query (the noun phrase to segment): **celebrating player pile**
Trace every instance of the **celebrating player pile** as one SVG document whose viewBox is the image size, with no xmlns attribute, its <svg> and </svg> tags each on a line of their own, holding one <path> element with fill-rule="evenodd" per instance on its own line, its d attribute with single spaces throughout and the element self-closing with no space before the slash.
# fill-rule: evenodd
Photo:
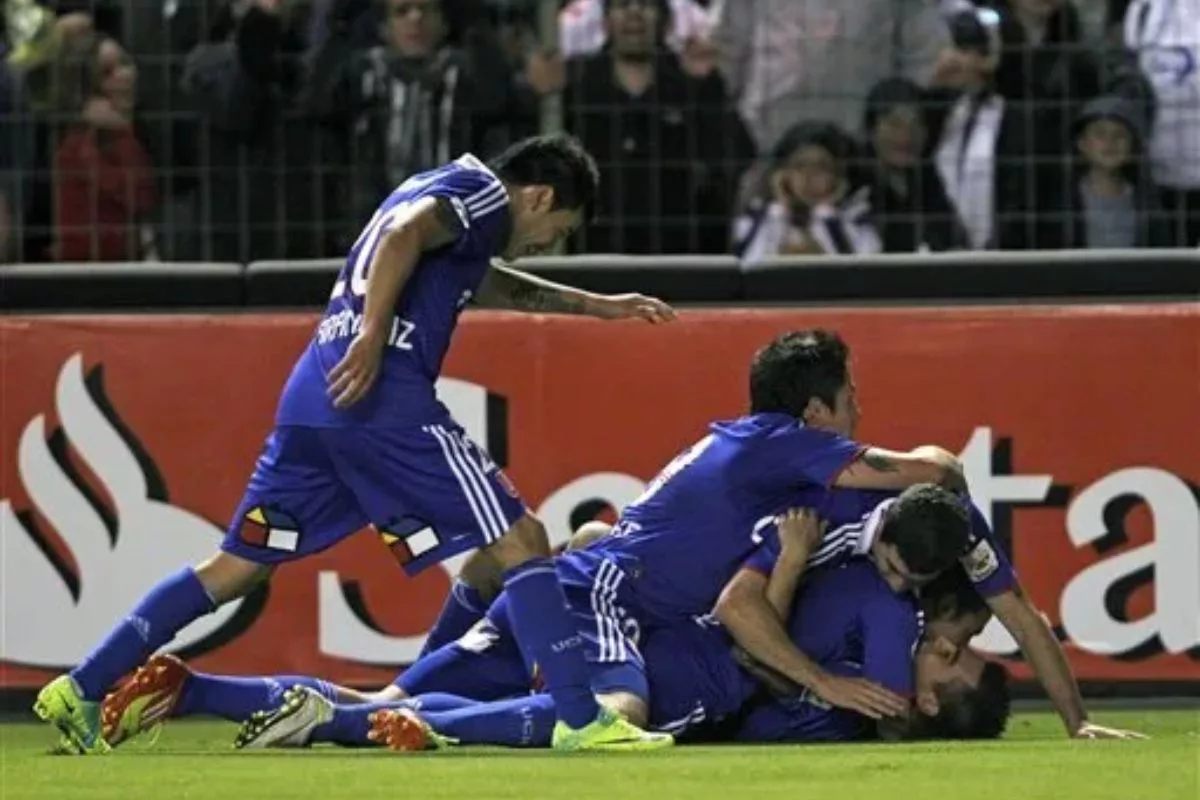
<svg viewBox="0 0 1200 800">
<path fill-rule="evenodd" d="M 370 522 L 412 573 L 469 549 L 482 547 L 502 570 L 515 632 L 529 658 L 540 664 L 560 718 L 552 742 L 558 749 L 649 748 L 671 745 L 671 737 L 645 733 L 598 704 L 590 690 L 587 662 L 551 563 L 547 536 L 482 449 L 469 439 L 435 396 L 435 384 L 460 312 L 470 299 L 491 307 L 591 315 L 605 319 L 640 318 L 656 324 L 674 319 L 674 311 L 658 300 L 637 295 L 601 296 L 547 282 L 504 266 L 488 266 L 495 256 L 510 258 L 547 251 L 579 226 L 592 204 L 599 179 L 593 159 L 571 138 L 548 136 L 519 142 L 488 165 L 469 155 L 439 169 L 410 178 L 386 199 L 349 252 L 318 330 L 284 386 L 276 421 L 218 554 L 198 567 L 185 569 L 159 583 L 75 670 L 52 681 L 38 695 L 34 712 L 61 731 L 63 749 L 78 753 L 103 753 L 108 747 L 101 734 L 100 702 L 117 681 L 195 619 L 246 593 L 278 564 L 323 551 Z"/>
</svg>

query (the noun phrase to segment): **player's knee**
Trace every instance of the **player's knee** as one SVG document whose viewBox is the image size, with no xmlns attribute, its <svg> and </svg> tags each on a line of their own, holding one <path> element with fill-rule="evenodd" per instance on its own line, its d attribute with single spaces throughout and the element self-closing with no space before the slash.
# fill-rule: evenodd
<svg viewBox="0 0 1200 800">
<path fill-rule="evenodd" d="M 598 695 L 597 699 L 599 703 L 619 715 L 627 721 L 636 726 L 643 728 L 648 724 L 648 707 L 646 702 L 641 698 L 633 694 L 625 692 L 613 692 Z"/>
<path fill-rule="evenodd" d="M 398 685 L 393 683 L 369 695 L 362 702 L 382 703 L 402 700 L 408 697 L 407 693 Z"/>
<path fill-rule="evenodd" d="M 223 551 L 197 566 L 195 570 L 197 577 L 215 603 L 221 604 L 245 595 L 259 583 L 269 577 L 272 571 L 271 567 L 256 563 Z"/>
<path fill-rule="evenodd" d="M 473 553 L 467 558 L 459 572 L 458 579 L 465 584 L 478 592 L 485 602 L 490 603 L 499 594 L 503 587 L 503 568 L 494 556 L 489 550 L 480 550 Z"/>
<path fill-rule="evenodd" d="M 511 527 L 502 537 L 487 548 L 487 553 L 496 560 L 502 570 L 510 569 L 532 559 L 550 556 L 550 549 L 548 535 L 542 523 L 530 514 L 526 514 Z"/>
</svg>

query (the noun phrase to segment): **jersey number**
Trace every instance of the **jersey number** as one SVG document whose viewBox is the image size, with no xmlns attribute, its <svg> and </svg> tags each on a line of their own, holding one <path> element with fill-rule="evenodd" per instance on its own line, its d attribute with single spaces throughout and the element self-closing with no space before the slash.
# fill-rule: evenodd
<svg viewBox="0 0 1200 800">
<path fill-rule="evenodd" d="M 655 495 L 673 478 L 680 472 L 699 458 L 712 443 L 714 438 L 711 434 L 679 455 L 662 470 L 652 481 L 643 494 L 634 501 L 632 505 L 639 505 L 648 501 Z"/>
<path fill-rule="evenodd" d="M 385 212 L 381 209 L 375 213 L 350 250 L 353 261 L 348 280 L 350 293 L 361 298 L 366 293 L 368 269 L 383 234 L 394 228 L 409 212 L 409 203 L 400 203 Z M 347 287 L 347 279 L 339 279 L 335 284 L 330 299 L 340 298 L 345 292 Z"/>
</svg>

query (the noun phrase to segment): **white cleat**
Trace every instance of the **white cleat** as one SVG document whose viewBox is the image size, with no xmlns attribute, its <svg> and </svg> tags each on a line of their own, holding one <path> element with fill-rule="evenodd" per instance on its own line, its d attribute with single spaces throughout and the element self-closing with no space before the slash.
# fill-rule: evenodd
<svg viewBox="0 0 1200 800">
<path fill-rule="evenodd" d="M 282 705 L 272 711 L 257 711 L 243 723 L 235 739 L 234 746 L 239 749 L 305 747 L 309 745 L 313 731 L 320 725 L 331 721 L 334 715 L 334 703 L 308 687 L 295 686 L 284 693 Z"/>
</svg>

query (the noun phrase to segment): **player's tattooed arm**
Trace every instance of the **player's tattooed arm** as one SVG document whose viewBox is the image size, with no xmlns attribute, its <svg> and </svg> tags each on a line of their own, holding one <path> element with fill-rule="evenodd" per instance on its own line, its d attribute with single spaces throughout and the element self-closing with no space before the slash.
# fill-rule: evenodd
<svg viewBox="0 0 1200 800">
<path fill-rule="evenodd" d="M 834 482 L 835 487 L 883 490 L 896 490 L 920 483 L 935 483 L 957 491 L 966 491 L 966 484 L 962 466 L 957 457 L 942 448 L 934 446 L 922 446 L 906 453 L 891 451 L 869 446 L 837 476 Z"/>
<path fill-rule="evenodd" d="M 587 292 L 540 278 L 510 267 L 493 264 L 475 297 L 477 304 L 485 307 L 526 311 L 530 312 L 586 315 L 591 313 L 590 302 L 592 295 Z"/>
</svg>

